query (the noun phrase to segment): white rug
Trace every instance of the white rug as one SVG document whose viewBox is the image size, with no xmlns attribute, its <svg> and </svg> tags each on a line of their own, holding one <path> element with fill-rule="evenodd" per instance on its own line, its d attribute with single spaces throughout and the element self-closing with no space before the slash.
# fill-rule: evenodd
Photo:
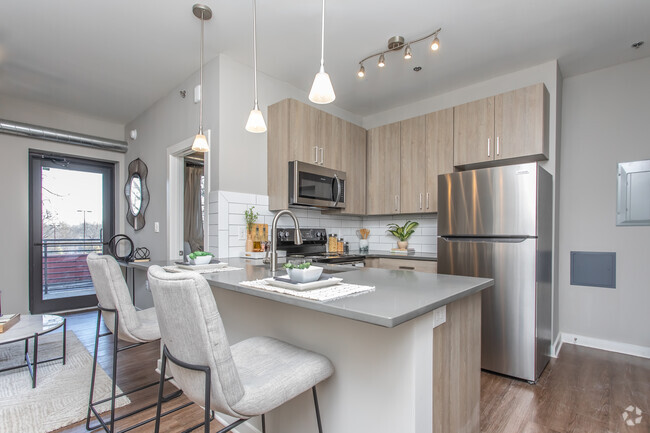
<svg viewBox="0 0 650 433">
<path fill-rule="evenodd" d="M 86 419 L 93 358 L 73 332 L 68 331 L 66 365 L 62 365 L 61 360 L 45 363 L 38 366 L 36 389 L 32 389 L 30 376 L 27 367 L 6 372 L 0 374 L 0 432 L 45 433 Z M 62 333 L 46 334 L 39 338 L 39 359 L 47 359 L 61 356 Z M 24 354 L 24 341 L 0 346 L 0 369 L 20 364 Z M 111 396 L 111 380 L 102 368 L 98 366 L 95 385 L 95 401 Z M 127 397 L 121 397 L 116 402 L 116 408 L 131 403 Z M 110 410 L 110 401 L 98 407 L 100 411 Z M 33 341 L 30 341 L 30 357 L 32 352 Z M 116 393 L 121 393 L 118 386 Z"/>
</svg>

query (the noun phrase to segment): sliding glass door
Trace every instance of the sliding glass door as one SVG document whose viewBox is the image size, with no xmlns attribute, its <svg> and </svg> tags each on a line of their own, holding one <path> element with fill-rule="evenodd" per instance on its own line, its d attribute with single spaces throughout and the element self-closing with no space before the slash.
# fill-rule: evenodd
<svg viewBox="0 0 650 433">
<path fill-rule="evenodd" d="M 68 157 L 30 153 L 30 312 L 37 313 L 59 311 L 93 306 L 98 303 L 86 263 L 86 256 L 91 252 L 105 253 L 105 243 L 114 235 L 114 164 Z"/>
</svg>

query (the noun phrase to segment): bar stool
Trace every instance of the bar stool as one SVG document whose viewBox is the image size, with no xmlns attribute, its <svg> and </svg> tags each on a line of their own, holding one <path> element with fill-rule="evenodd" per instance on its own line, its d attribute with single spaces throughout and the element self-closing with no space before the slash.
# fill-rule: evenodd
<svg viewBox="0 0 650 433">
<path fill-rule="evenodd" d="M 129 291 L 118 264 L 112 256 L 90 253 L 87 257 L 87 262 L 93 284 L 99 301 L 94 349 L 94 360 L 93 364 L 86 426 L 86 430 L 92 430 L 102 427 L 107 433 L 113 433 L 115 422 L 156 406 L 155 403 L 125 414 L 115 417 L 115 399 L 157 385 L 159 380 L 116 395 L 117 367 L 118 353 L 160 339 L 160 334 L 155 309 L 151 308 L 138 311 L 133 304 L 130 296 Z M 112 386 L 111 397 L 97 401 L 93 401 L 97 363 L 99 338 L 114 335 L 112 350 Z M 110 418 L 108 422 L 101 417 L 95 406 L 111 400 Z M 126 428 L 120 432 L 124 432 L 138 427 L 154 420 L 153 417 Z M 181 395 L 183 390 L 179 390 L 163 398 L 165 402 Z M 100 334 L 100 326 L 102 316 L 109 332 Z M 90 426 L 91 412 L 97 419 L 99 424 Z M 118 348 L 119 339 L 133 344 Z M 187 403 L 166 413 L 170 413 L 192 404 Z"/>
<path fill-rule="evenodd" d="M 186 430 L 188 432 L 204 425 L 205 433 L 209 432 L 211 411 L 216 411 L 239 419 L 223 429 L 219 433 L 227 432 L 254 416 L 262 415 L 262 427 L 265 432 L 265 414 L 311 388 L 315 407 L 318 431 L 322 433 L 322 428 L 316 390 L 316 385 L 333 374 L 334 370 L 332 363 L 324 356 L 269 337 L 254 337 L 230 346 L 216 303 L 205 277 L 193 272 L 169 273 L 157 265 L 149 268 L 148 277 L 159 322 L 163 345 L 162 378 L 168 361 L 176 383 L 190 400 L 205 408 L 204 421 Z M 159 433 L 163 384 L 161 379 L 159 390 L 155 432 Z"/>
</svg>

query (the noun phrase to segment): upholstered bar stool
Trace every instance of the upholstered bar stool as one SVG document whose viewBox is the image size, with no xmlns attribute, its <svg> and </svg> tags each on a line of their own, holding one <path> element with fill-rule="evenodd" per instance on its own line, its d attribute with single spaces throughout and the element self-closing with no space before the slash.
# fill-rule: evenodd
<svg viewBox="0 0 650 433">
<path fill-rule="evenodd" d="M 151 308 L 138 311 L 133 304 L 129 292 L 118 263 L 112 256 L 92 253 L 87 256 L 87 263 L 99 303 L 94 351 L 94 358 L 89 398 L 89 404 L 86 423 L 87 430 L 93 430 L 99 427 L 110 433 L 114 433 L 114 426 L 115 422 L 154 407 L 155 403 L 131 412 L 115 417 L 115 399 L 136 392 L 160 383 L 156 381 L 129 391 L 116 395 L 117 367 L 118 353 L 160 339 L 160 334 L 155 309 Z M 94 402 L 94 392 L 97 363 L 99 338 L 114 335 L 112 351 L 112 386 L 111 397 Z M 100 415 L 95 406 L 111 400 L 110 419 L 105 421 Z M 152 417 L 121 431 L 127 431 L 150 422 L 156 419 Z M 110 332 L 100 334 L 101 317 Z M 165 401 L 181 395 L 183 391 L 179 390 L 164 398 Z M 118 348 L 119 339 L 133 344 Z M 97 418 L 99 424 L 91 426 L 91 414 Z M 192 403 L 188 403 L 177 409 L 187 406 Z"/>
<path fill-rule="evenodd" d="M 230 346 L 214 297 L 208 284 L 204 277 L 195 272 L 169 273 L 157 265 L 149 269 L 148 276 L 160 327 L 163 346 L 162 379 L 167 360 L 175 381 L 189 399 L 206 408 L 203 422 L 184 431 L 186 432 L 204 425 L 204 432 L 209 433 L 211 411 L 216 411 L 239 419 L 218 432 L 225 433 L 254 416 L 262 415 L 262 427 L 265 432 L 265 414 L 311 388 L 315 406 L 318 430 L 322 433 L 322 429 L 315 385 L 331 376 L 334 370 L 330 361 L 324 356 L 269 337 L 254 337 Z M 155 432 L 159 432 L 163 381 L 160 385 Z"/>
</svg>

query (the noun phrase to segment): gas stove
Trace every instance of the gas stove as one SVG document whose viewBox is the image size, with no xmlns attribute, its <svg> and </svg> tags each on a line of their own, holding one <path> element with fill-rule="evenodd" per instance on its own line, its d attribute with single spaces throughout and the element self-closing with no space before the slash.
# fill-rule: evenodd
<svg viewBox="0 0 650 433">
<path fill-rule="evenodd" d="M 363 264 L 365 256 L 355 254 L 333 253 L 329 253 L 326 248 L 327 240 L 327 233 L 325 229 L 317 228 L 302 228 L 300 229 L 303 240 L 303 245 L 296 245 L 293 243 L 295 228 L 279 228 L 276 241 L 278 246 L 278 250 L 286 250 L 288 259 L 304 259 L 315 263 L 345 265 L 352 264 Z"/>
</svg>

